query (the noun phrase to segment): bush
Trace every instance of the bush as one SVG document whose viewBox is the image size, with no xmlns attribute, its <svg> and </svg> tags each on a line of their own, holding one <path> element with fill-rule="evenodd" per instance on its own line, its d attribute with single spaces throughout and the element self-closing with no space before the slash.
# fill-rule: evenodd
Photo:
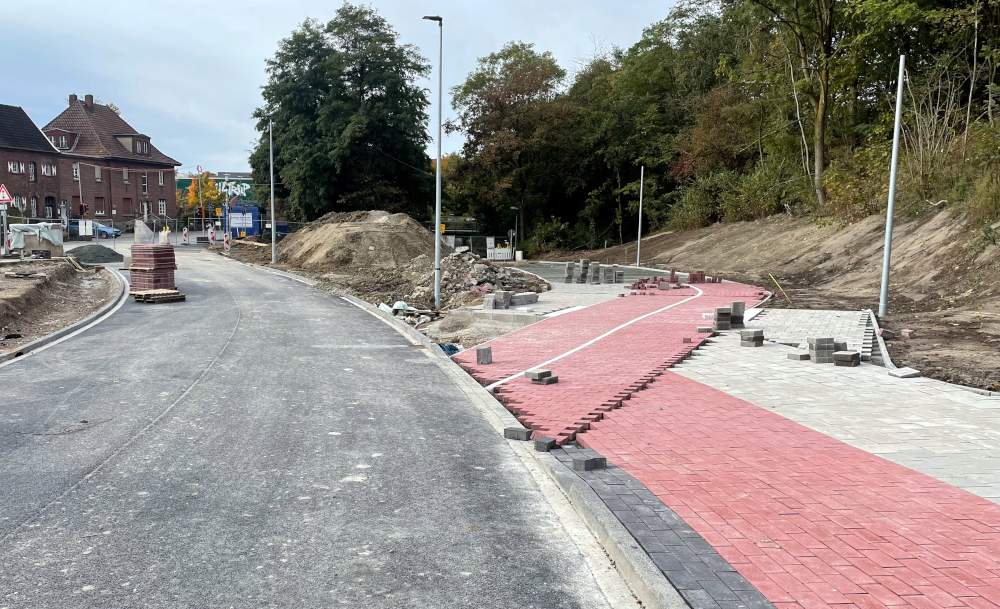
<svg viewBox="0 0 1000 609">
<path fill-rule="evenodd" d="M 553 216 L 550 221 L 537 223 L 531 233 L 530 243 L 526 243 L 525 251 L 530 254 L 538 252 L 545 252 L 560 249 L 567 245 L 570 241 L 569 224 L 563 222 L 559 219 Z"/>
<path fill-rule="evenodd" d="M 752 172 L 739 178 L 733 186 L 722 193 L 720 205 L 724 221 L 729 222 L 747 221 L 761 219 L 782 212 L 791 212 L 809 201 L 808 180 L 798 172 L 796 168 L 790 168 L 774 157 L 769 157 Z"/>
<path fill-rule="evenodd" d="M 721 219 L 719 200 L 723 193 L 732 188 L 738 179 L 735 173 L 726 171 L 712 174 L 706 177 L 698 178 L 683 190 L 679 200 L 670 210 L 667 224 L 669 228 L 676 230 L 690 230 L 707 226 Z"/>
<path fill-rule="evenodd" d="M 828 196 L 827 212 L 845 221 L 854 221 L 884 211 L 887 201 L 891 149 L 886 145 L 861 148 L 833 160 L 824 175 L 824 182 Z"/>
</svg>

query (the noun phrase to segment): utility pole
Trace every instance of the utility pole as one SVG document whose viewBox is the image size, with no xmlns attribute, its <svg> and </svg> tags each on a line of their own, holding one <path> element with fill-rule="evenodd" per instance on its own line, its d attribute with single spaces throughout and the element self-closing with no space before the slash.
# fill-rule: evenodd
<svg viewBox="0 0 1000 609">
<path fill-rule="evenodd" d="M 197 167 L 198 175 L 198 181 L 199 203 L 202 215 L 203 236 L 207 234 L 207 230 L 205 224 L 205 209 L 203 204 L 202 193 L 202 183 L 201 176 L 202 172 L 202 168 L 199 164 Z"/>
<path fill-rule="evenodd" d="M 643 193 L 644 179 L 644 166 L 641 167 L 640 188 L 639 211 L 639 223 L 637 245 L 637 258 L 636 267 L 640 266 L 641 245 L 642 223 Z"/>
<path fill-rule="evenodd" d="M 424 16 L 425 20 L 437 21 L 439 28 L 439 89 L 438 112 L 437 144 L 436 183 L 435 226 L 435 282 L 434 286 L 435 302 L 435 308 L 441 310 L 441 240 L 442 236 L 441 225 L 442 190 L 442 114 L 443 92 L 443 18 L 439 16 Z"/>
<path fill-rule="evenodd" d="M 270 171 L 270 204 L 271 226 L 271 263 L 276 264 L 276 228 L 274 194 L 274 182 L 273 159 L 273 118 L 269 116 L 269 149 Z"/>
<path fill-rule="evenodd" d="M 894 206 L 900 138 L 902 105 L 903 101 L 903 85 L 905 74 L 905 55 L 901 55 L 899 69 L 897 91 L 897 100 L 895 114 L 894 136 L 891 163 L 884 250 L 883 265 L 879 306 L 879 317 L 887 315 L 887 303 L 889 282 Z"/>
</svg>

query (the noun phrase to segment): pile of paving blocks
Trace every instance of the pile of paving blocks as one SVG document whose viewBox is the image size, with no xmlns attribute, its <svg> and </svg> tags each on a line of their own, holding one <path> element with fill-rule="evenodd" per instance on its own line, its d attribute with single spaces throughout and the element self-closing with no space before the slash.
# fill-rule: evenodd
<svg viewBox="0 0 1000 609">
<path fill-rule="evenodd" d="M 603 278 L 603 282 L 607 284 L 615 283 L 615 272 L 613 267 L 603 267 L 602 269 L 604 277 Z"/>
<path fill-rule="evenodd" d="M 129 268 L 131 279 L 131 291 L 172 290 L 176 289 L 174 273 L 177 267 L 173 245 L 166 244 L 136 244 L 131 247 L 132 264 Z"/>
<path fill-rule="evenodd" d="M 730 307 L 716 307 L 714 311 L 713 326 L 716 331 L 720 331 L 731 330 L 732 311 Z"/>
<path fill-rule="evenodd" d="M 597 261 L 595 261 L 590 264 L 590 274 L 591 276 L 590 283 L 595 284 L 601 284 L 600 269 L 600 263 Z"/>
<path fill-rule="evenodd" d="M 623 284 L 624 280 L 625 272 L 623 271 L 614 270 L 614 283 Z"/>
<path fill-rule="evenodd" d="M 567 262 L 565 269 L 565 283 L 572 283 L 574 278 L 575 262 Z"/>
<path fill-rule="evenodd" d="M 487 365 L 492 364 L 492 350 L 491 346 L 481 346 L 476 349 L 477 360 L 477 364 L 482 365 Z"/>
<path fill-rule="evenodd" d="M 706 281 L 705 271 L 696 271 L 688 274 L 687 283 L 705 283 Z"/>
<path fill-rule="evenodd" d="M 553 376 L 550 370 L 538 369 L 530 370 L 525 372 L 525 377 L 531 380 L 531 384 L 544 385 L 554 384 L 558 382 L 558 376 Z"/>
<path fill-rule="evenodd" d="M 754 329 L 750 330 L 740 330 L 741 344 L 742 347 L 759 347 L 763 346 L 764 338 L 764 329 Z"/>
<path fill-rule="evenodd" d="M 834 358 L 833 354 L 836 350 L 834 338 L 830 337 L 807 337 L 810 358 L 813 363 L 834 363 Z"/>
<path fill-rule="evenodd" d="M 577 279 L 577 283 L 582 284 L 587 283 L 587 279 L 589 271 L 590 261 L 589 259 L 580 259 L 580 274 Z"/>
<path fill-rule="evenodd" d="M 523 306 L 536 303 L 538 302 L 538 294 L 535 292 L 524 292 L 522 293 L 513 294 L 511 301 L 511 305 L 516 307 L 519 306 Z"/>
<path fill-rule="evenodd" d="M 538 302 L 538 294 L 534 292 L 515 293 L 511 291 L 505 291 L 501 290 L 491 294 L 484 295 L 482 308 L 485 310 L 500 309 L 509 309 L 512 307 L 524 306 Z"/>
<path fill-rule="evenodd" d="M 845 351 L 835 351 L 833 357 L 835 366 L 842 367 L 855 367 L 860 366 L 861 356 L 860 352 L 856 351 Z"/>
</svg>

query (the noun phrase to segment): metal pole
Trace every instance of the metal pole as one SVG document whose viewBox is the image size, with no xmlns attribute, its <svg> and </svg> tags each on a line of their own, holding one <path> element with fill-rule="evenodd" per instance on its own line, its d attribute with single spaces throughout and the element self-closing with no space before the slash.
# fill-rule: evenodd
<svg viewBox="0 0 1000 609">
<path fill-rule="evenodd" d="M 82 162 L 77 163 L 78 175 L 78 185 L 80 200 L 80 205 L 86 209 L 82 193 L 82 182 L 83 166 Z M 95 230 L 95 239 L 99 242 L 99 230 Z M 81 220 L 85 219 L 85 214 L 81 214 Z M 78 237 L 79 235 L 79 229 L 78 231 Z"/>
<path fill-rule="evenodd" d="M 438 113 L 437 145 L 436 183 L 435 228 L 435 308 L 441 310 L 441 244 L 442 182 L 442 115 L 443 93 L 443 19 L 439 19 L 439 90 Z"/>
<path fill-rule="evenodd" d="M 640 188 L 639 213 L 639 223 L 637 245 L 637 257 L 636 266 L 640 267 L 641 242 L 642 220 L 643 195 L 644 177 L 644 166 L 641 167 Z"/>
<path fill-rule="evenodd" d="M 274 194 L 274 182 L 273 159 L 273 119 L 269 117 L 269 149 L 270 171 L 270 204 L 271 226 L 271 263 L 276 264 L 276 228 Z"/>
<path fill-rule="evenodd" d="M 202 197 L 201 168 L 199 165 L 198 170 L 198 181 L 199 201 L 199 205 L 201 209 L 203 230 L 203 235 L 207 234 L 207 230 L 205 224 L 205 211 Z"/>
<path fill-rule="evenodd" d="M 890 183 L 889 187 L 882 276 L 879 306 L 879 317 L 887 315 L 887 304 L 889 281 L 894 205 L 901 126 L 901 118 L 903 98 L 903 86 L 905 71 L 905 55 L 901 55 L 899 68 L 895 117 L 893 148 L 891 160 Z"/>
</svg>

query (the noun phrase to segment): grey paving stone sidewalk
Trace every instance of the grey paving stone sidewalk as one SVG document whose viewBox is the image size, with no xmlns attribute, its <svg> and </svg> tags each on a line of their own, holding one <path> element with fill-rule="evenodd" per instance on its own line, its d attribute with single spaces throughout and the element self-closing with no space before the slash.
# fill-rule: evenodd
<svg viewBox="0 0 1000 609">
<path fill-rule="evenodd" d="M 588 484 L 632 535 L 693 609 L 774 609 L 774 605 L 741 575 L 677 514 L 636 479 L 611 463 L 604 469 L 572 472 Z M 572 471 L 572 457 L 579 449 L 571 445 L 550 452 Z"/>
<path fill-rule="evenodd" d="M 717 336 L 693 356 L 671 371 L 775 412 L 805 426 L 1000 504 L 1000 398 L 984 396 L 929 378 L 899 379 L 888 376 L 887 369 L 866 363 L 854 368 L 787 360 L 787 354 L 798 350 L 770 342 L 759 348 L 740 347 L 738 332 Z"/>
</svg>

